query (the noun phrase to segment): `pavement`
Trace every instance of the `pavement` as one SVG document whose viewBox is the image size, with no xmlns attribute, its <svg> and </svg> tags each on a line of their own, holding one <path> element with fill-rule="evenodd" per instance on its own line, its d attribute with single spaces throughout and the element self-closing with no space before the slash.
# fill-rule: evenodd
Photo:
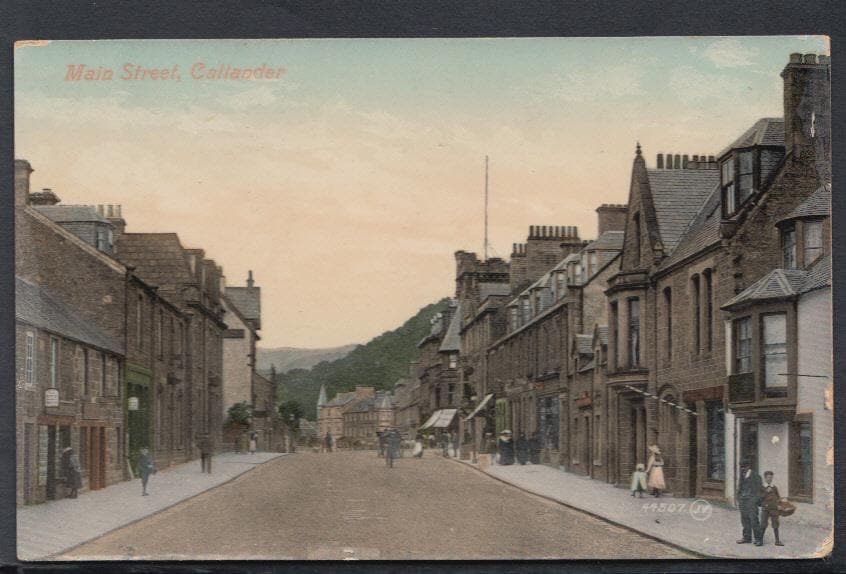
<svg viewBox="0 0 846 574">
<path fill-rule="evenodd" d="M 18 558 L 24 561 L 48 560 L 79 545 L 102 536 L 109 532 L 150 516 L 227 482 L 269 461 L 285 455 L 278 453 L 266 453 L 258 452 L 252 455 L 231 453 L 216 455 L 213 459 L 212 474 L 201 474 L 199 460 L 169 467 L 150 477 L 148 488 L 149 496 L 142 496 L 141 479 L 120 482 L 103 489 L 82 493 L 75 499 L 63 499 L 17 509 L 17 536 Z"/>
<path fill-rule="evenodd" d="M 518 488 L 582 511 L 653 538 L 706 557 L 735 558 L 822 558 L 831 552 L 833 541 L 833 512 L 812 504 L 796 503 L 797 509 L 793 516 L 781 518 L 780 537 L 785 546 L 775 546 L 771 527 L 766 530 L 763 547 L 735 543 L 741 536 L 740 514 L 736 509 L 699 499 L 645 496 L 641 498 L 632 497 L 629 491 L 601 481 L 544 465 L 516 465 L 493 465 L 481 472 Z M 478 469 L 477 465 L 454 458 L 453 460 Z"/>
<path fill-rule="evenodd" d="M 396 460 L 392 469 L 372 451 L 326 453 L 300 453 L 268 462 L 228 483 L 57 556 L 61 560 L 272 560 L 297 559 L 390 560 L 588 558 L 693 558 L 687 552 L 505 484 L 427 451 L 421 460 L 407 455 Z"/>
</svg>

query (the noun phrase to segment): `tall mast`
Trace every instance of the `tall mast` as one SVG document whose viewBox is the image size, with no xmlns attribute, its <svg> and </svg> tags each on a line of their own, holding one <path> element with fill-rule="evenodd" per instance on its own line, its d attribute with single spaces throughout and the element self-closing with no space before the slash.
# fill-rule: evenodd
<svg viewBox="0 0 846 574">
<path fill-rule="evenodd" d="M 488 260 L 488 167 L 489 159 L 487 154 L 485 157 L 485 199 L 484 222 L 484 259 Z"/>
</svg>

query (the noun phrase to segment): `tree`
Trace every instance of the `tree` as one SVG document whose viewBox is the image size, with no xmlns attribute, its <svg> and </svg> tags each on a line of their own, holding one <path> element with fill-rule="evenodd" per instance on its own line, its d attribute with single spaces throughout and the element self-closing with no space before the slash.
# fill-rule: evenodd
<svg viewBox="0 0 846 574">
<path fill-rule="evenodd" d="M 280 403 L 279 410 L 280 416 L 286 424 L 291 424 L 291 415 L 293 415 L 293 422 L 292 427 L 295 431 L 299 429 L 299 419 L 304 415 L 304 410 L 298 401 L 294 400 L 291 400 Z"/>
<path fill-rule="evenodd" d="M 240 402 L 231 406 L 228 410 L 228 423 L 231 425 L 248 426 L 250 419 L 250 409 L 246 402 Z"/>
</svg>

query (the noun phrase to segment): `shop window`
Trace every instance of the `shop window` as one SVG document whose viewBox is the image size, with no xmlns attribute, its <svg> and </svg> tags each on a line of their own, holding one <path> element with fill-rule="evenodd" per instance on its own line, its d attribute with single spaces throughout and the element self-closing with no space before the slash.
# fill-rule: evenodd
<svg viewBox="0 0 846 574">
<path fill-rule="evenodd" d="M 816 221 L 814 222 L 805 222 L 803 226 L 804 230 L 804 267 L 810 267 L 822 254 L 823 249 L 822 244 L 822 222 Z"/>
<path fill-rule="evenodd" d="M 640 365 L 640 324 L 639 299 L 628 299 L 629 311 L 629 329 L 628 333 L 629 353 L 629 367 L 636 367 Z"/>
<path fill-rule="evenodd" d="M 735 349 L 734 374 L 751 373 L 751 352 L 752 346 L 751 319 L 747 317 L 742 319 L 735 320 L 733 329 L 735 341 Z"/>
<path fill-rule="evenodd" d="M 811 498 L 813 491 L 813 458 L 812 425 L 810 420 L 792 422 L 791 427 L 791 449 L 792 456 L 791 467 L 790 495 L 803 498 Z"/>
<path fill-rule="evenodd" d="M 725 411 L 723 403 L 721 400 L 706 401 L 707 445 L 707 476 L 709 480 L 725 480 Z"/>
<path fill-rule="evenodd" d="M 786 313 L 770 314 L 762 316 L 762 341 L 763 345 L 762 352 L 762 358 L 764 389 L 768 392 L 776 392 L 781 395 L 786 391 L 787 383 L 787 343 L 787 328 Z"/>
<path fill-rule="evenodd" d="M 782 243 L 782 257 L 783 267 L 787 269 L 797 269 L 796 250 L 796 232 L 794 227 L 784 230 L 781 237 Z"/>
</svg>

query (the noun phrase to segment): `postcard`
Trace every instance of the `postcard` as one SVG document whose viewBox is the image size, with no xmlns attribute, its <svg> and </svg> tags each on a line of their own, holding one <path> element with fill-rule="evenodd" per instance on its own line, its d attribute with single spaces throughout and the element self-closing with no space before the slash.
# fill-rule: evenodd
<svg viewBox="0 0 846 574">
<path fill-rule="evenodd" d="M 16 507 L 18 556 L 23 561 L 134 560 L 398 560 L 819 558 L 831 553 L 834 511 L 831 232 L 831 54 L 826 36 L 510 38 L 18 41 L 14 61 Z"/>
</svg>

